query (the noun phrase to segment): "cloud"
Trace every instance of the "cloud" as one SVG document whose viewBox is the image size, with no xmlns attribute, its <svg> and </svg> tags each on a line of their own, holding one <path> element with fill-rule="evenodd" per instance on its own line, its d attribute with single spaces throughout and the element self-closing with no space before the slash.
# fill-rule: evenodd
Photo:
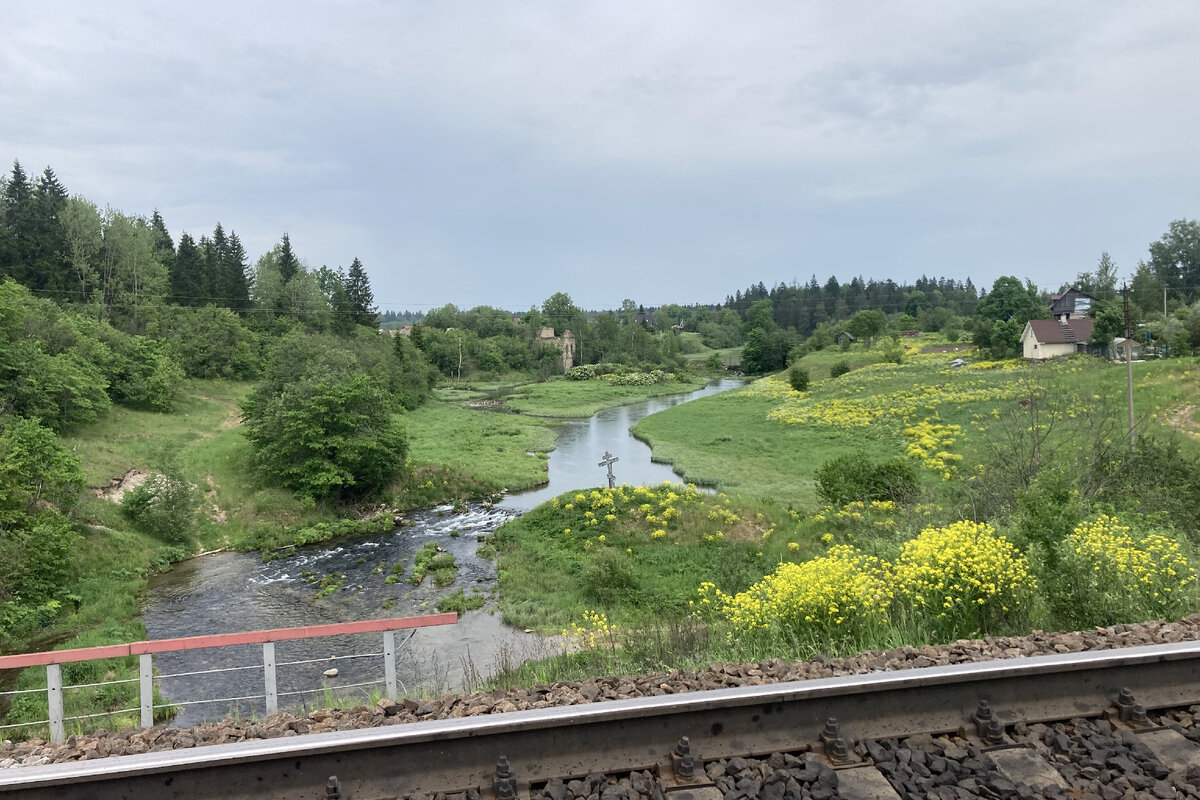
<svg viewBox="0 0 1200 800">
<path fill-rule="evenodd" d="M 1193 102 L 1199 40 L 1192 3 L 995 2 L 841 3 L 467 3 L 212 3 L 202 8 L 137 2 L 22 4 L 8 10 L 0 41 L 0 156 L 17 157 L 34 170 L 51 163 L 71 190 L 132 213 L 160 209 L 172 229 L 203 233 L 219 220 L 240 233 L 253 257 L 286 231 L 311 263 L 345 264 L 357 254 L 367 264 L 381 300 L 527 305 L 563 288 L 584 305 L 612 305 L 641 291 L 659 301 L 718 299 L 748 281 L 790 279 L 794 273 L 862 272 L 899 279 L 971 269 L 983 277 L 1011 267 L 1019 252 L 1056 254 L 1057 264 L 1031 259 L 1063 282 L 1082 268 L 1066 257 L 1091 245 L 1131 264 L 1173 217 L 1194 216 L 1200 105 Z M 965 237 L 978 247 L 969 264 L 958 252 Z M 1100 241 L 1118 230 L 1128 241 Z"/>
</svg>

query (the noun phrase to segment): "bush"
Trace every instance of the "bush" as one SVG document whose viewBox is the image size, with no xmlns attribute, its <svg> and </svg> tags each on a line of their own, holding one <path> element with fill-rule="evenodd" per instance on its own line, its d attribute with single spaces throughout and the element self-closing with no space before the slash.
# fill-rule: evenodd
<svg viewBox="0 0 1200 800">
<path fill-rule="evenodd" d="M 200 494 L 196 485 L 189 483 L 175 470 L 171 470 L 171 474 L 153 474 L 144 483 L 125 493 L 122 503 L 123 511 L 140 529 L 171 545 L 190 542 L 196 530 Z"/>
<path fill-rule="evenodd" d="M 585 567 L 580 578 L 583 591 L 586 596 L 605 605 L 612 605 L 622 602 L 631 602 L 636 599 L 638 592 L 638 584 L 632 560 L 626 553 L 613 549 L 606 548 L 597 552 L 595 556 Z"/>
<path fill-rule="evenodd" d="M 830 368 L 830 378 L 837 378 L 851 371 L 851 367 L 849 361 L 845 358 L 834 363 Z"/>
<path fill-rule="evenodd" d="M 1095 521 L 1080 523 L 1059 546 L 1055 581 L 1050 586 L 1050 604 L 1063 623 L 1075 627 L 1144 621 L 1154 619 L 1176 619 L 1188 612 L 1190 603 L 1188 592 L 1196 577 L 1177 540 L 1158 533 L 1140 535 L 1114 517 L 1101 514 Z"/>
<path fill-rule="evenodd" d="M 785 641 L 804 650 L 820 649 L 833 644 L 855 644 L 864 642 L 871 631 L 886 623 L 891 601 L 887 564 L 844 544 L 830 548 L 827 555 L 800 564 L 783 563 L 772 573 L 746 591 L 733 596 L 726 595 L 709 582 L 701 585 L 699 606 L 702 616 L 727 622 L 741 636 L 764 636 Z"/>
<path fill-rule="evenodd" d="M 817 489 L 819 495 L 827 502 L 834 505 L 842 505 L 854 501 L 868 502 L 889 500 L 899 504 L 911 502 L 919 493 L 919 483 L 916 469 L 909 460 L 899 457 L 875 465 L 866 452 L 858 451 L 833 458 L 823 463 L 816 473 Z"/>
<path fill-rule="evenodd" d="M 944 528 L 928 528 L 904 545 L 895 567 L 896 600 L 905 602 L 918 620 L 923 620 L 938 639 L 945 641 L 995 632 L 1002 627 L 1015 624 L 1023 617 L 1037 584 L 1028 562 L 1015 546 L 986 523 L 961 521 Z"/>
<path fill-rule="evenodd" d="M 314 500 L 335 496 L 363 498 L 381 490 L 402 473 L 408 445 L 402 429 L 393 416 L 393 401 L 372 377 L 361 375 L 344 380 L 302 379 L 283 388 L 278 394 L 264 394 L 264 386 L 252 393 L 243 404 L 245 434 L 254 449 L 256 463 L 263 474 Z"/>
<path fill-rule="evenodd" d="M 806 391 L 809 385 L 810 379 L 809 371 L 798 364 L 793 364 L 788 373 L 788 379 L 791 386 L 795 391 L 802 392 Z"/>
</svg>

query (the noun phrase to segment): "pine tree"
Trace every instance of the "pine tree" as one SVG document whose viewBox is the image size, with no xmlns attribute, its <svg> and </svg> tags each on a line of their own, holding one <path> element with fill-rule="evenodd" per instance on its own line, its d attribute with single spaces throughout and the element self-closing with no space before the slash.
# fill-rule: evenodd
<svg viewBox="0 0 1200 800">
<path fill-rule="evenodd" d="M 290 241 L 289 235 L 284 232 L 281 244 L 282 245 L 279 260 L 279 270 L 283 284 L 288 283 L 297 273 L 300 267 L 299 262 L 294 254 Z"/>
<path fill-rule="evenodd" d="M 378 327 L 378 316 L 374 301 L 369 279 L 360 260 L 355 256 L 344 282 L 345 291 L 350 303 L 353 321 L 357 324 L 373 328 Z"/>
</svg>

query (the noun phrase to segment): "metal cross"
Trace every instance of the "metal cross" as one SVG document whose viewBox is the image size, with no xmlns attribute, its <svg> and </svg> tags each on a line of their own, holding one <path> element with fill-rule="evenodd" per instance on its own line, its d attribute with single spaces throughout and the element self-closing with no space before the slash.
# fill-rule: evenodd
<svg viewBox="0 0 1200 800">
<path fill-rule="evenodd" d="M 612 464 L 619 460 L 619 459 L 606 450 L 603 458 L 598 464 L 598 466 L 607 467 L 608 488 L 614 488 L 615 484 L 615 480 L 613 471 Z"/>
</svg>

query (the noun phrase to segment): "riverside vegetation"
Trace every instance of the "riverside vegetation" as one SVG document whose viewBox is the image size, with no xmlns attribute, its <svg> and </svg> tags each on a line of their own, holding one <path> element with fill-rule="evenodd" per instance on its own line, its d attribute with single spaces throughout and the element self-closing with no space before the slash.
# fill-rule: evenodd
<svg viewBox="0 0 1200 800">
<path fill-rule="evenodd" d="M 796 392 L 784 378 L 767 377 L 745 388 L 679 405 L 639 421 L 634 430 L 688 478 L 721 487 L 713 496 L 686 484 L 572 491 L 506 525 L 498 532 L 501 608 L 508 621 L 574 636 L 577 651 L 514 670 L 509 681 L 544 681 L 735 660 L 838 654 L 971 637 L 1180 617 L 1197 609 L 1196 546 L 1200 520 L 1192 500 L 1200 490 L 1200 443 L 1194 418 L 1178 412 L 1194 406 L 1200 373 L 1193 358 L 1135 364 L 1140 434 L 1132 447 L 1123 428 L 1124 369 L 1089 357 L 1033 367 L 1014 361 L 977 361 L 956 369 L 949 362 L 960 353 L 923 353 L 926 342 L 910 343 L 896 363 L 887 346 L 842 351 L 862 366 Z M 805 356 L 812 375 L 824 371 Z"/>
<path fill-rule="evenodd" d="M 1018 327 L 1027 319 L 1044 314 L 1044 298 L 1014 278 L 1000 278 L 984 298 L 967 282 L 923 278 L 911 286 L 859 279 L 801 286 L 756 285 L 715 307 L 666 305 L 649 311 L 627 299 L 618 311 L 585 312 L 561 292 L 519 315 L 486 306 L 461 311 L 452 304 L 426 313 L 407 335 L 382 336 L 365 266 L 355 257 L 347 269 L 308 269 L 287 237 L 250 262 L 236 233 L 219 225 L 197 239 L 183 232 L 176 241 L 157 212 L 148 218 L 109 210 L 69 193 L 50 168 L 32 180 L 18 163 L 0 180 L 0 650 L 89 645 L 142 638 L 136 598 L 152 572 L 205 548 L 275 549 L 386 524 L 393 511 L 516 490 L 544 481 L 545 455 L 554 433 L 539 416 L 582 416 L 602 406 L 686 389 L 704 371 L 738 361 L 750 373 L 774 373 L 800 357 L 810 390 L 793 397 L 787 381 L 766 382 L 725 402 L 697 406 L 680 430 L 638 429 L 695 481 L 719 483 L 738 496 L 732 514 L 782 520 L 817 503 L 820 464 L 828 464 L 829 496 L 869 490 L 912 514 L 918 506 L 940 508 L 930 521 L 944 528 L 958 516 L 988 522 L 1009 534 L 1008 519 L 1047 518 L 1018 528 L 1028 540 L 1016 542 L 1035 570 L 1054 559 L 1072 524 L 1105 509 L 1139 542 L 1147 526 L 1189 531 L 1193 443 L 1144 438 L 1130 455 L 1104 430 L 1102 410 L 1055 404 L 1057 389 L 957 387 L 969 399 L 947 403 L 933 414 L 917 415 L 938 392 L 906 396 L 901 384 L 910 377 L 891 368 L 863 365 L 882 359 L 919 366 L 888 333 L 912 328 L 953 343 L 968 339 L 998 359 L 1014 352 Z M 1184 354 L 1200 343 L 1200 308 L 1195 307 L 1196 267 L 1185 245 L 1198 223 L 1180 219 L 1152 246 L 1148 263 L 1138 268 L 1136 303 L 1167 293 L 1172 310 L 1155 312 L 1157 300 L 1142 313 L 1157 353 Z M 1139 397 L 1177 427 L 1196 428 L 1185 358 L 1139 368 Z M 477 381 L 484 395 L 508 393 L 507 408 L 524 412 L 483 418 L 459 405 L 439 402 Z M 806 399 L 860 378 L 862 398 L 829 396 L 846 417 L 867 419 L 866 428 L 831 425 Z M 1115 397 L 1113 371 L 1081 366 L 1062 383 L 1082 399 Z M 731 577 L 714 585 L 731 597 L 762 580 L 768 570 L 719 559 Z M 559 349 L 545 340 L 571 330 L 579 341 L 580 381 L 564 380 Z M 1107 303 L 1116 275 L 1106 259 L 1079 285 Z M 121 706 L 120 689 L 100 691 L 69 712 Z M 1075 487 L 1060 471 L 1066 452 L 1085 453 L 1083 479 Z M 64 671 L 68 682 L 92 682 L 111 668 L 79 664 Z M 884 407 L 913 409 L 899 434 Z M 857 337 L 861 345 L 833 351 L 840 329 Z M 23 699 L 9 712 L 10 721 L 36 712 Z M 1111 330 L 1111 307 L 1097 317 L 1097 329 Z M 818 554 L 802 539 L 788 552 Z M 1028 424 L 1012 408 L 1050 420 Z M 971 482 L 976 463 L 992 471 Z"/>
</svg>

